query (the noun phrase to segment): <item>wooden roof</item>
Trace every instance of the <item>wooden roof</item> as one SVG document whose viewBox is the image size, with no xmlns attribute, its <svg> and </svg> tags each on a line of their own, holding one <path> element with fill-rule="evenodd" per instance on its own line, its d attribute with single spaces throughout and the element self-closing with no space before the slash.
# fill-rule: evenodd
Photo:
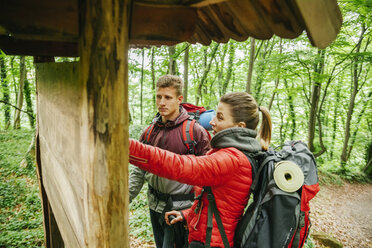
<svg viewBox="0 0 372 248">
<path fill-rule="evenodd" d="M 334 41 L 340 29 L 342 22 L 341 14 L 336 0 L 176 0 L 134 0 L 129 15 L 130 20 L 129 41 L 132 46 L 165 45 L 172 45 L 185 41 L 207 45 L 214 41 L 224 43 L 231 39 L 244 42 L 249 36 L 259 39 L 269 39 L 274 35 L 284 38 L 292 39 L 297 37 L 305 30 L 312 45 L 320 48 L 324 48 Z M 79 21 L 78 0 L 65 0 L 61 1 L 43 0 L 2 0 L 0 8 L 0 47 L 5 53 L 16 55 L 51 56 L 78 56 Z"/>
</svg>

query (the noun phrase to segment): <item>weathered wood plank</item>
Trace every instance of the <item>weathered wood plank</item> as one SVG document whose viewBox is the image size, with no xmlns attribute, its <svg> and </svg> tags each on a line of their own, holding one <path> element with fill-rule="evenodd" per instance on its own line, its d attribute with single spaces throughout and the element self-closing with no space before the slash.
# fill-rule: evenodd
<svg viewBox="0 0 372 248">
<path fill-rule="evenodd" d="M 257 39 L 269 39 L 273 36 L 273 31 L 268 23 L 265 17 L 260 11 L 256 3 L 252 1 L 233 0 L 226 3 L 230 12 L 235 16 L 237 20 L 233 20 L 238 22 L 240 27 L 244 30 L 247 35 L 253 37 Z"/>
<path fill-rule="evenodd" d="M 219 42 L 226 42 L 231 38 L 241 42 L 251 36 L 257 39 L 269 39 L 274 34 L 283 38 L 294 38 L 300 35 L 306 26 L 308 35 L 313 45 L 323 47 L 333 41 L 341 26 L 342 18 L 336 0 L 325 1 L 321 0 L 308 1 L 304 0 L 294 1 L 278 0 L 187 0 L 183 1 L 175 0 L 137 0 L 133 2 L 129 32 L 129 43 L 135 46 L 164 45 L 174 45 L 182 41 L 197 42 L 206 45 L 210 44 L 212 40 Z M 47 0 L 4 0 L 0 10 L 0 35 L 6 36 L 10 35 L 17 40 L 30 41 L 34 40 L 38 42 L 28 46 L 17 45 L 16 48 L 12 43 L 4 45 L 0 40 L 0 45 L 11 54 L 51 55 L 58 56 L 74 56 L 72 51 L 76 51 L 79 33 L 78 26 L 78 0 L 51 1 Z M 63 42 L 59 44 L 45 44 L 39 41 L 52 41 Z M 76 44 L 70 44 L 65 42 L 72 42 Z M 73 47 L 69 51 L 68 47 Z"/>
<path fill-rule="evenodd" d="M 44 230 L 45 244 L 44 242 L 46 248 L 54 247 L 58 248 L 61 247 L 65 247 L 64 242 L 62 238 L 57 224 L 55 218 L 53 211 L 51 207 L 46 193 L 42 176 L 41 153 L 40 148 L 39 127 L 39 123 L 38 119 L 39 115 L 37 115 L 36 122 L 37 120 L 36 139 L 35 145 L 36 147 L 36 169 L 40 192 L 44 220 L 43 223 Z M 34 63 L 54 62 L 54 57 L 34 57 Z M 37 109 L 39 109 L 38 104 L 38 99 L 37 102 Z M 36 69 L 36 75 L 38 75 L 38 71 Z"/>
<path fill-rule="evenodd" d="M 42 178 L 41 159 L 40 154 L 39 135 L 37 130 L 36 133 L 36 143 L 35 141 L 36 147 L 36 169 L 39 187 L 42 206 L 43 218 L 44 240 L 44 244 L 46 248 L 55 247 L 64 247 L 64 243 L 60 233 L 57 225 L 55 222 L 55 218 L 49 202 L 47 196 Z"/>
<path fill-rule="evenodd" d="M 129 0 L 87 0 L 81 2 L 80 17 L 80 25 L 81 34 L 79 43 L 80 57 L 80 81 L 87 89 L 84 96 L 86 100 L 84 107 L 85 111 L 83 123 L 85 148 L 81 151 L 85 155 L 82 169 L 84 173 L 85 182 L 84 193 L 84 215 L 86 219 L 85 229 L 88 234 L 85 241 L 90 248 L 99 247 L 129 247 L 128 230 L 128 147 L 129 143 L 128 130 L 129 121 L 128 102 L 128 70 L 127 66 L 129 13 Z"/>
<path fill-rule="evenodd" d="M 181 6 L 172 8 L 166 7 L 155 7 L 138 4 L 134 4 L 133 9 L 129 38 L 131 44 L 156 44 L 160 41 L 167 42 L 172 42 L 171 44 L 179 43 L 186 40 L 194 33 L 196 24 L 197 17 L 195 8 L 185 7 Z"/>
<path fill-rule="evenodd" d="M 336 0 L 314 0 L 310 1 L 306 0 L 296 0 L 295 2 L 302 17 L 307 30 L 308 36 L 313 46 L 320 48 L 324 48 L 331 44 L 335 40 L 338 33 L 341 27 L 342 23 L 342 16 Z"/>
<path fill-rule="evenodd" d="M 267 23 L 270 27 L 274 34 L 282 38 L 286 38 L 291 39 L 298 37 L 302 33 L 305 28 L 303 25 L 303 23 L 296 19 L 295 11 L 289 3 L 292 1 L 282 0 L 258 0 L 257 3 L 257 12 L 262 14 L 262 18 L 265 18 Z"/>
<path fill-rule="evenodd" d="M 84 183 L 82 169 L 83 154 L 81 152 L 82 148 L 85 144 L 81 142 L 82 110 L 83 100 L 82 96 L 84 88 L 79 82 L 78 63 L 43 63 L 41 64 L 36 64 L 36 74 L 38 97 L 38 124 L 42 178 L 47 197 L 51 206 L 65 244 L 68 247 L 85 247 L 84 239 L 85 233 L 84 228 L 83 191 Z"/>
</svg>

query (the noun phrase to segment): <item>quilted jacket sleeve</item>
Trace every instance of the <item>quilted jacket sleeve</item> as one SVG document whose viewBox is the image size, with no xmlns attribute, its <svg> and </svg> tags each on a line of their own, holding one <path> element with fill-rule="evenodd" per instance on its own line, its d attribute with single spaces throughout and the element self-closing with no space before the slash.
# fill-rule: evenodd
<svg viewBox="0 0 372 248">
<path fill-rule="evenodd" d="M 223 185 L 238 169 L 241 162 L 246 163 L 248 159 L 240 151 L 234 148 L 226 148 L 215 150 L 207 155 L 203 156 L 185 155 L 179 155 L 159 148 L 146 145 L 134 140 L 130 140 L 130 163 L 137 166 L 142 169 L 163 177 L 191 185 L 204 186 L 212 186 Z"/>
<path fill-rule="evenodd" d="M 130 202 L 138 195 L 142 188 L 144 184 L 145 180 L 145 174 L 146 172 L 138 167 L 132 166 L 130 171 L 129 180 L 129 192 L 130 198 L 129 196 Z"/>
</svg>

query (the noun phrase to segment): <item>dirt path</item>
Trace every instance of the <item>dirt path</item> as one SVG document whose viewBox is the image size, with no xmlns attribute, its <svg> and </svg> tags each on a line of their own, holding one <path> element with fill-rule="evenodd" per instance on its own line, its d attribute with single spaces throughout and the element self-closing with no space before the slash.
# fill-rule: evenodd
<svg viewBox="0 0 372 248">
<path fill-rule="evenodd" d="M 321 190 L 311 202 L 312 233 L 317 233 L 322 232 L 328 234 L 342 243 L 345 247 L 372 248 L 372 184 L 354 184 L 344 183 L 344 186 L 321 186 Z M 142 243 L 131 236 L 131 243 L 130 247 L 156 247 L 152 244 Z M 316 242 L 316 247 L 322 247 L 321 245 Z"/>
<path fill-rule="evenodd" d="M 367 184 L 363 185 L 359 184 L 352 184 L 346 183 L 342 186 L 321 186 L 321 189 L 317 196 L 311 201 L 312 221 L 312 232 L 324 232 L 335 238 L 345 246 L 343 247 L 363 247 L 372 248 L 372 184 Z"/>
</svg>

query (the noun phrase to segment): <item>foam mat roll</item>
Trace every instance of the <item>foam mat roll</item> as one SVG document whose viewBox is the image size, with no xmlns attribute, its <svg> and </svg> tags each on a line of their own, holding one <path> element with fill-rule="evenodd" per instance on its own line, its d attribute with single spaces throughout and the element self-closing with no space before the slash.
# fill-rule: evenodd
<svg viewBox="0 0 372 248">
<path fill-rule="evenodd" d="M 280 161 L 282 162 L 278 162 L 275 166 L 274 174 L 274 178 L 275 182 L 280 189 L 286 192 L 292 192 L 296 191 L 303 185 L 304 181 L 304 175 L 301 169 L 298 165 L 291 161 Z"/>
</svg>

